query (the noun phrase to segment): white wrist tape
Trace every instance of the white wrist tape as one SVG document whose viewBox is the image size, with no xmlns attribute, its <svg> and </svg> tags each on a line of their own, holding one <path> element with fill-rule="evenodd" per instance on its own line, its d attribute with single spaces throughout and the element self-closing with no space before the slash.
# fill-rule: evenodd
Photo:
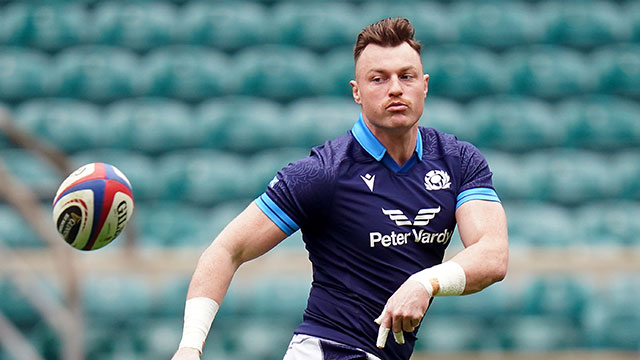
<svg viewBox="0 0 640 360">
<path fill-rule="evenodd" d="M 182 338 L 178 348 L 189 347 L 197 349 L 201 354 L 206 339 L 214 318 L 219 308 L 219 304 L 210 298 L 204 297 L 195 297 L 187 300 L 185 304 L 184 325 Z"/>
<path fill-rule="evenodd" d="M 425 288 L 429 294 L 430 297 L 435 296 L 455 296 L 463 294 L 466 284 L 466 276 L 462 267 L 454 261 L 447 261 L 447 262 L 425 269 L 414 274 L 409 278 L 420 282 Z M 431 279 L 436 279 L 439 284 L 439 289 L 437 293 L 433 295 L 433 287 L 431 283 Z"/>
</svg>

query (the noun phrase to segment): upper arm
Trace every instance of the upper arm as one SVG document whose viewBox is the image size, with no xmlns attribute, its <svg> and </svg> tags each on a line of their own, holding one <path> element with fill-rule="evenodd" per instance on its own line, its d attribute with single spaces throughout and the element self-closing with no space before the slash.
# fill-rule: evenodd
<svg viewBox="0 0 640 360">
<path fill-rule="evenodd" d="M 500 249 L 506 250 L 508 240 L 506 216 L 501 203 L 496 201 L 472 200 L 461 205 L 456 211 L 456 218 L 461 239 L 465 247 L 469 246 L 476 243 L 480 240 L 490 242 Z"/>
<path fill-rule="evenodd" d="M 258 207 L 253 201 L 248 207 L 229 223 L 217 237 L 214 241 L 215 245 L 222 247 L 230 254 L 234 262 L 238 265 L 242 263 L 256 258 L 270 250 L 288 236 L 268 217 Z"/>
</svg>

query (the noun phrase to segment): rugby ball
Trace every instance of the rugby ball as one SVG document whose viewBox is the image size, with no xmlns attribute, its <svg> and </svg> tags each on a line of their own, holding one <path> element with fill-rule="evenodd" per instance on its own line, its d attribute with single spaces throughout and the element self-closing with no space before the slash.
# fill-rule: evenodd
<svg viewBox="0 0 640 360">
<path fill-rule="evenodd" d="M 97 162 L 85 165 L 71 173 L 62 183 L 58 189 L 53 202 L 53 220 L 57 230 L 67 243 L 78 250 L 93 250 L 101 248 L 113 241 L 122 231 L 130 219 L 134 209 L 134 202 L 131 184 L 124 174 L 113 165 Z"/>
</svg>

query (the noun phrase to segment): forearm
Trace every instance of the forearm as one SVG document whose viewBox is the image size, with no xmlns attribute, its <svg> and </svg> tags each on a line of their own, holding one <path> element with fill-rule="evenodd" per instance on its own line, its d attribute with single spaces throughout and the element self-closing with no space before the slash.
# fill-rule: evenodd
<svg viewBox="0 0 640 360">
<path fill-rule="evenodd" d="M 480 240 L 457 253 L 451 260 L 455 262 L 461 266 L 465 274 L 466 282 L 463 294 L 470 294 L 480 291 L 494 283 L 503 280 L 506 274 L 508 262 L 508 251 L 506 246 L 497 246 L 495 242 Z"/>
<path fill-rule="evenodd" d="M 471 201 L 464 204 L 457 210 L 456 215 L 460 236 L 465 248 L 455 255 L 451 260 L 461 266 L 465 272 L 466 283 L 463 295 L 477 292 L 496 282 L 500 281 L 505 277 L 508 263 L 508 237 L 506 216 L 500 203 L 485 201 Z"/>
<path fill-rule="evenodd" d="M 187 295 L 187 299 L 198 297 L 207 297 L 221 304 L 233 277 L 240 264 L 234 260 L 227 250 L 220 246 L 214 241 L 202 254 L 199 259 L 190 283 Z"/>
</svg>

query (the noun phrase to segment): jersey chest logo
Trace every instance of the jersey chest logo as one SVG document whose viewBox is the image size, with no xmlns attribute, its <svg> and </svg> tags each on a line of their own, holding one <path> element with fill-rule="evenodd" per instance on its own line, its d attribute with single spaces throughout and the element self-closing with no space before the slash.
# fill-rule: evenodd
<svg viewBox="0 0 640 360">
<path fill-rule="evenodd" d="M 413 222 L 400 210 L 390 210 L 382 209 L 383 214 L 387 216 L 399 226 L 424 226 L 428 225 L 430 220 L 434 219 L 436 215 L 441 211 L 441 207 L 436 208 L 420 209 L 415 217 Z"/>
<path fill-rule="evenodd" d="M 442 170 L 432 170 L 427 172 L 424 179 L 424 184 L 427 190 L 431 191 L 434 190 L 440 190 L 449 189 L 451 186 L 451 182 L 450 175 L 446 171 Z"/>
</svg>

